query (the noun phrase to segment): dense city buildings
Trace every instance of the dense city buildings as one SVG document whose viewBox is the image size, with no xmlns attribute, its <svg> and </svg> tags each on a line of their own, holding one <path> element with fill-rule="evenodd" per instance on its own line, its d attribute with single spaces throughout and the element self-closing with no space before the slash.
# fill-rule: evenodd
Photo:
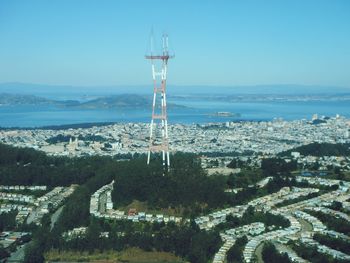
<svg viewBox="0 0 350 263">
<path fill-rule="evenodd" d="M 169 141 L 172 152 L 209 153 L 217 153 L 225 155 L 235 152 L 243 155 L 247 152 L 251 154 L 272 155 L 303 145 L 309 144 L 313 142 L 330 143 L 343 143 L 350 142 L 350 120 L 340 116 L 329 118 L 324 118 L 311 121 L 304 120 L 286 121 L 278 119 L 272 121 L 248 122 L 250 121 L 185 125 L 181 124 L 170 124 L 168 130 L 171 135 Z M 96 126 L 89 128 L 66 129 L 62 130 L 58 129 L 53 130 L 45 129 L 20 129 L 0 130 L 0 142 L 19 147 L 31 147 L 45 152 L 50 155 L 65 156 L 106 155 L 124 154 L 147 153 L 149 140 L 148 130 L 149 124 L 141 123 L 119 123 L 114 125 L 102 126 Z"/>
</svg>

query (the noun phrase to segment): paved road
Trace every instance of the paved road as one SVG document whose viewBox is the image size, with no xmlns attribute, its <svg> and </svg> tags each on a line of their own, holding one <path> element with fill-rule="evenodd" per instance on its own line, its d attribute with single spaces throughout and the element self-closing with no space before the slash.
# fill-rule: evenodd
<svg viewBox="0 0 350 263">
<path fill-rule="evenodd" d="M 19 246 L 15 252 L 11 253 L 10 257 L 7 260 L 7 262 L 23 262 L 25 253 L 25 248 L 30 242 L 20 246 Z M 52 214 L 51 219 L 51 231 L 58 219 L 64 207 L 65 206 L 61 206 L 60 208 L 55 211 L 56 212 Z M 28 218 L 28 222 L 32 222 L 32 218 Z M 33 216 L 34 218 L 34 215 Z"/>
<path fill-rule="evenodd" d="M 260 263 L 264 263 L 263 259 L 262 258 L 262 251 L 264 243 L 263 242 L 259 244 L 255 251 L 255 254 L 257 258 L 257 262 Z"/>
<path fill-rule="evenodd" d="M 281 252 L 287 253 L 288 255 L 293 257 L 295 261 L 295 262 L 302 263 L 308 263 L 310 262 L 298 256 L 294 250 L 293 250 L 289 247 L 285 245 L 275 242 L 274 243 L 278 251 L 279 250 Z"/>
<path fill-rule="evenodd" d="M 310 223 L 303 219 L 299 218 L 298 217 L 298 221 L 299 221 L 301 225 L 301 229 L 300 233 L 303 232 L 311 232 L 313 229 L 312 225 Z"/>
<path fill-rule="evenodd" d="M 103 213 L 107 212 L 106 211 L 107 195 L 106 192 L 105 192 L 101 194 L 99 200 L 99 208 L 98 206 L 99 212 Z"/>
<path fill-rule="evenodd" d="M 50 230 L 52 230 L 60 215 L 64 207 L 64 205 L 63 205 L 54 212 L 51 217 L 51 221 Z"/>
<path fill-rule="evenodd" d="M 33 208 L 32 213 L 31 211 L 26 221 L 27 224 L 31 224 L 37 216 L 38 212 L 37 213 L 38 209 L 39 208 Z"/>
<path fill-rule="evenodd" d="M 311 224 L 304 220 L 299 218 L 298 221 L 300 222 L 301 226 L 301 231 L 297 234 L 299 234 L 299 237 L 302 232 L 308 232 L 313 230 L 311 229 L 313 229 Z M 264 263 L 262 256 L 263 242 L 260 244 L 259 244 L 254 253 L 255 254 L 257 258 L 257 262 L 260 263 Z"/>
<path fill-rule="evenodd" d="M 17 248 L 17 250 L 15 252 L 11 253 L 10 257 L 7 260 L 7 262 L 23 262 L 24 260 L 25 250 L 26 246 L 31 242 L 27 243 Z"/>
</svg>

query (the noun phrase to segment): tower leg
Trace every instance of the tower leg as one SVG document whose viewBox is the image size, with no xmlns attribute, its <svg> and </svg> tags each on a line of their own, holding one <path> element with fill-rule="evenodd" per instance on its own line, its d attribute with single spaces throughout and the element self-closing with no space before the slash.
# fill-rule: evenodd
<svg viewBox="0 0 350 263">
<path fill-rule="evenodd" d="M 167 163 L 168 169 L 170 166 L 170 160 L 169 151 L 167 151 Z"/>
<path fill-rule="evenodd" d="M 147 164 L 147 166 L 150 162 L 150 151 L 148 151 Z"/>
</svg>

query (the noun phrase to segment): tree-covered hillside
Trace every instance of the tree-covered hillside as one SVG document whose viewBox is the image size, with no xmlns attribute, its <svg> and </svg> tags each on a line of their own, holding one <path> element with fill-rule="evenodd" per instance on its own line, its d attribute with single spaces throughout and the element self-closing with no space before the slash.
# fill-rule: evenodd
<svg viewBox="0 0 350 263">
<path fill-rule="evenodd" d="M 189 209 L 193 212 L 198 211 L 206 207 L 211 208 L 221 206 L 226 203 L 228 199 L 224 191 L 227 179 L 222 176 L 216 176 L 208 177 L 201 167 L 200 162 L 195 155 L 178 153 L 172 157 L 172 168 L 163 175 L 164 170 L 161 166 L 161 161 L 152 162 L 151 165 L 147 165 L 145 159 L 141 158 L 121 163 L 117 168 L 115 184 L 112 196 L 114 203 L 118 206 L 128 204 L 134 200 L 147 201 L 150 206 L 154 208 L 159 208 L 176 207 L 181 206 Z"/>
<path fill-rule="evenodd" d="M 315 142 L 307 145 L 305 145 L 283 152 L 278 155 L 283 156 L 290 156 L 291 152 L 300 152 L 300 154 L 306 156 L 308 155 L 320 157 L 325 156 L 349 156 L 350 154 L 350 144 L 343 144 L 319 143 Z"/>
<path fill-rule="evenodd" d="M 16 148 L 2 144 L 0 144 L 0 184 L 5 185 L 36 185 L 59 186 L 66 186 L 74 183 L 77 184 L 81 184 L 85 182 L 105 167 L 109 165 L 106 164 L 113 162 L 112 158 L 95 156 L 93 157 L 75 158 L 59 157 L 51 157 L 42 152 L 27 148 Z"/>
<path fill-rule="evenodd" d="M 91 186 L 87 192 L 81 189 L 77 192 L 85 193 L 86 198 L 97 190 L 96 186 L 102 181 L 106 184 L 115 179 L 113 195 L 113 200 L 116 206 L 126 205 L 135 200 L 146 202 L 151 209 L 180 207 L 191 214 L 197 214 L 205 209 L 220 207 L 229 201 L 224 191 L 228 179 L 222 176 L 208 177 L 200 166 L 200 161 L 195 155 L 178 153 L 172 156 L 172 166 L 167 172 L 163 168 L 160 161 L 154 161 L 147 166 L 145 156 L 136 157 L 128 161 L 119 161 L 115 158 L 98 156 L 77 158 L 57 157 L 48 156 L 42 152 L 27 148 L 16 148 L 0 144 L 0 184 L 7 185 L 32 185 L 65 186 L 72 184 L 86 185 Z M 94 180 L 95 185 L 91 185 Z"/>
</svg>

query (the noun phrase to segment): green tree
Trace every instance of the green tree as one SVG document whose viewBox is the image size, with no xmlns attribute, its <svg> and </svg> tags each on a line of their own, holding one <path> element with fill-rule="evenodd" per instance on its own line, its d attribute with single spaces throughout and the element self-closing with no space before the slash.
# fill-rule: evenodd
<svg viewBox="0 0 350 263">
<path fill-rule="evenodd" d="M 245 236 L 241 236 L 243 237 L 238 238 L 233 246 L 228 250 L 227 255 L 227 261 L 230 263 L 234 263 L 243 262 L 243 252 L 244 248 L 248 241 L 247 237 Z"/>
<path fill-rule="evenodd" d="M 25 251 L 24 263 L 40 263 L 44 262 L 43 251 L 43 249 L 38 242 L 32 241 L 34 242 L 29 243 L 26 248 Z"/>
<path fill-rule="evenodd" d="M 275 263 L 292 263 L 292 261 L 291 261 L 286 253 L 280 254 L 272 243 L 268 242 L 263 244 L 265 245 L 264 246 L 262 252 L 262 257 L 264 261 L 264 262 Z"/>
<path fill-rule="evenodd" d="M 86 232 L 86 240 L 88 241 L 88 245 L 87 249 L 91 252 L 95 249 L 100 248 L 100 234 L 102 231 L 102 230 L 97 219 L 92 218 Z"/>
</svg>

